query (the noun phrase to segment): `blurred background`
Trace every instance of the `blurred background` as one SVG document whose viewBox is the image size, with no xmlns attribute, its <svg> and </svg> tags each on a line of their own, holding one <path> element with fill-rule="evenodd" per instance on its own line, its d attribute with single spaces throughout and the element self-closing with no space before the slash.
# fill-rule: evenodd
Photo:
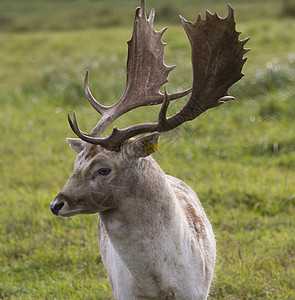
<svg viewBox="0 0 295 300">
<path fill-rule="evenodd" d="M 57 218 L 49 210 L 49 202 L 61 189 L 71 174 L 75 153 L 66 145 L 65 138 L 73 135 L 67 122 L 67 112 L 76 111 L 81 129 L 89 133 L 98 120 L 97 114 L 87 102 L 83 89 L 85 70 L 89 70 L 89 84 L 93 94 L 102 104 L 109 105 L 118 100 L 125 87 L 125 68 L 127 56 L 127 40 L 131 39 L 134 11 L 141 1 L 127 0 L 0 0 L 0 249 L 0 299 L 112 299 L 112 293 L 101 261 L 97 240 L 97 215 L 72 217 L 67 219 Z M 248 60 L 243 70 L 245 76 L 229 90 L 237 100 L 208 111 L 198 119 L 161 136 L 160 149 L 154 156 L 165 172 L 185 181 L 197 192 L 215 231 L 218 248 L 218 260 L 210 299 L 294 299 L 295 239 L 294 231 L 295 173 L 295 2 L 291 0 L 269 0 L 253 1 L 234 0 L 229 3 L 234 7 L 237 30 L 242 32 L 241 39 L 250 36 Z M 189 43 L 179 21 L 179 14 L 193 22 L 200 12 L 204 18 L 206 9 L 226 17 L 228 1 L 222 0 L 147 0 L 147 9 L 156 8 L 155 30 L 169 26 L 162 40 L 167 43 L 165 61 L 167 65 L 177 64 L 177 68 L 169 75 L 168 91 L 172 93 L 191 87 L 192 78 Z M 159 107 L 138 109 L 119 119 L 116 124 L 119 128 L 140 122 L 156 120 Z M 169 114 L 176 113 L 188 98 L 170 104 Z"/>
</svg>

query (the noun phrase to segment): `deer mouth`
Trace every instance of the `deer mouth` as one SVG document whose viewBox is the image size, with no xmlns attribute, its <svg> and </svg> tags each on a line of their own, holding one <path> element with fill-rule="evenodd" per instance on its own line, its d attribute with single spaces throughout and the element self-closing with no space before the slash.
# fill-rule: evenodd
<svg viewBox="0 0 295 300">
<path fill-rule="evenodd" d="M 71 210 L 67 210 L 67 205 L 63 202 L 58 203 L 54 203 L 54 199 L 50 205 L 50 208 L 52 213 L 57 216 L 68 217 L 76 215 L 81 213 L 83 209 L 82 207 L 81 207 L 77 209 Z"/>
<path fill-rule="evenodd" d="M 71 211 L 63 213 L 58 214 L 59 216 L 64 217 L 70 217 L 81 213 L 81 209 L 79 209 L 77 210 Z"/>
</svg>

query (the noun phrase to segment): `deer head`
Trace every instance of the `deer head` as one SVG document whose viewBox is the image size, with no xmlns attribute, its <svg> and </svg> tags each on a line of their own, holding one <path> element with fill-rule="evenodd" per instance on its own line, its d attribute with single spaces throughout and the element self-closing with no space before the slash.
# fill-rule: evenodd
<svg viewBox="0 0 295 300">
<path fill-rule="evenodd" d="M 64 216 L 71 216 L 77 214 L 89 214 L 103 211 L 117 207 L 117 199 L 124 197 L 125 198 L 131 195 L 138 181 L 138 162 L 139 158 L 148 156 L 156 150 L 159 136 L 158 132 L 153 134 L 135 139 L 130 139 L 121 146 L 121 151 L 111 151 L 99 145 L 93 145 L 79 139 L 74 139 L 68 138 L 67 141 L 72 149 L 78 154 L 74 164 L 74 172 L 60 193 L 54 199 L 51 204 L 51 209 L 54 214 Z"/>
<path fill-rule="evenodd" d="M 86 72 L 84 83 L 85 94 L 90 103 L 101 116 L 99 121 L 90 134 L 83 132 L 79 129 L 75 112 L 72 119 L 68 113 L 68 120 L 73 131 L 81 139 L 68 139 L 69 144 L 78 154 L 74 168 L 74 173 L 65 186 L 62 192 L 52 201 L 51 206 L 53 213 L 66 216 L 81 213 L 92 213 L 111 208 L 117 205 L 111 196 L 114 191 L 124 190 L 124 182 L 127 169 L 137 164 L 140 158 L 148 155 L 155 151 L 159 133 L 171 130 L 186 122 L 194 119 L 207 110 L 220 105 L 235 98 L 228 95 L 228 89 L 243 76 L 241 72 L 246 59 L 242 57 L 248 50 L 243 47 L 248 39 L 240 41 L 238 37 L 240 33 L 235 30 L 234 12 L 232 7 L 228 5 L 228 14 L 227 18 L 221 18 L 215 13 L 214 15 L 207 11 L 205 20 L 199 15 L 196 22 L 192 23 L 180 17 L 183 26 L 191 45 L 191 53 L 193 72 L 193 81 L 192 88 L 173 94 L 168 94 L 164 85 L 164 95 L 159 90 L 168 80 L 168 75 L 176 66 L 166 66 L 164 62 L 164 44 L 161 39 L 166 28 L 156 32 L 153 27 L 155 13 L 153 9 L 147 19 L 144 0 L 141 0 L 141 7 L 136 9 L 132 37 L 128 44 L 127 75 L 126 87 L 120 99 L 113 106 L 104 106 L 95 100 L 88 87 L 88 72 Z M 137 124 L 123 129 L 114 128 L 111 134 L 107 136 L 102 136 L 110 124 L 126 112 L 141 106 L 147 106 L 161 104 L 157 122 Z M 170 101 L 180 98 L 191 93 L 189 100 L 181 110 L 171 117 L 167 117 L 166 114 Z M 95 200 L 90 204 L 85 205 L 85 197 Z M 153 134 L 135 139 L 133 137 L 147 133 Z"/>
</svg>

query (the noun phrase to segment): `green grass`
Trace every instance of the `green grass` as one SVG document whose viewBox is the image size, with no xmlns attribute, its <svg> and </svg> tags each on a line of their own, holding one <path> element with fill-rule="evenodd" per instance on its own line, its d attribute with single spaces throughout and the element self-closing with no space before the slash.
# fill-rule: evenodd
<svg viewBox="0 0 295 300">
<path fill-rule="evenodd" d="M 5 31 L 10 32 L 21 32 L 47 30 L 63 31 L 64 30 L 75 30 L 79 29 L 113 27 L 120 25 L 129 26 L 131 18 L 134 16 L 134 8 L 141 3 L 137 0 L 110 0 L 106 1 L 80 0 L 75 0 L 69 1 L 29 0 L 17 1 L 1 0 L 0 24 L 0 28 Z M 171 0 L 149 0 L 147 6 L 156 8 L 159 22 L 172 23 L 178 22 L 178 15 L 181 14 L 191 19 L 196 17 L 196 10 L 203 13 L 207 8 L 211 11 L 217 10 L 221 14 L 225 14 L 227 10 L 226 6 L 227 2 L 223 0 L 211 0 L 207 1 L 201 0 L 187 0 L 183 1 Z M 239 20 L 253 20 L 269 18 L 269 17 L 278 18 L 285 15 L 288 17 L 293 8 L 292 4 L 284 5 L 284 1 L 268 0 L 257 1 L 251 0 L 246 2 L 239 0 L 233 0 L 229 2 L 237 9 L 236 13 Z M 255 10 L 251 9 L 255 6 Z"/>
<path fill-rule="evenodd" d="M 66 115 L 68 111 L 76 110 L 81 128 L 89 132 L 97 121 L 97 115 L 83 95 L 82 83 L 86 68 L 90 73 L 90 86 L 94 95 L 105 104 L 114 103 L 123 91 L 125 82 L 126 41 L 130 38 L 134 8 L 139 1 L 15 1 L 1 0 L 0 8 L 0 198 L 0 299 L 112 299 L 112 294 L 101 260 L 97 242 L 96 215 L 80 216 L 64 219 L 53 216 L 49 209 L 50 200 L 59 192 L 71 173 L 75 155 L 65 143 L 65 137 L 74 136 L 68 125 Z M 242 37 L 251 36 L 248 47 L 252 48 L 244 70 L 246 76 L 230 90 L 237 100 L 207 112 L 199 118 L 170 133 L 161 135 L 160 149 L 154 156 L 165 171 L 187 182 L 198 194 L 213 225 L 218 244 L 218 261 L 210 299 L 294 299 L 295 239 L 294 233 L 295 173 L 295 133 L 294 129 L 295 101 L 295 18 L 283 15 L 283 4 L 278 1 L 255 1 L 251 2 L 231 1 L 236 11 L 238 29 L 243 31 Z M 184 33 L 179 23 L 174 23 L 174 12 L 179 12 L 193 20 L 192 11 L 218 10 L 223 17 L 226 12 L 226 1 L 187 1 L 181 6 L 179 1 L 148 1 L 148 7 L 154 6 L 158 10 L 156 28 L 160 29 L 165 22 L 170 26 L 163 39 L 167 42 L 165 60 L 168 65 L 176 64 L 177 68 L 169 77 L 168 91 L 173 92 L 188 88 L 191 82 L 190 49 Z M 144 120 L 155 120 L 158 107 L 139 109 L 118 120 L 117 125 L 122 127 Z M 185 101 L 171 104 L 169 114 L 175 113 Z"/>
</svg>

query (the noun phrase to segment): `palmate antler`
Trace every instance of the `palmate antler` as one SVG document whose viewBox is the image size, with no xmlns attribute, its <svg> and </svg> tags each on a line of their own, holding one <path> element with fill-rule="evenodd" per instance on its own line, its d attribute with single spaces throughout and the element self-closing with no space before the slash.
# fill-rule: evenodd
<svg viewBox="0 0 295 300">
<path fill-rule="evenodd" d="M 193 88 L 176 94 L 168 95 L 165 88 L 164 95 L 159 92 L 160 87 L 168 81 L 168 73 L 176 67 L 169 67 L 164 64 L 164 43 L 160 40 L 166 28 L 156 32 L 152 26 L 155 14 L 153 8 L 147 20 L 145 9 L 145 1 L 141 0 L 141 7 L 136 9 L 132 38 L 128 43 L 127 78 L 126 87 L 122 96 L 113 106 L 107 107 L 100 104 L 94 99 L 88 87 L 88 73 L 86 73 L 84 84 L 85 93 L 90 103 L 102 116 L 90 134 L 80 131 L 74 111 L 73 120 L 68 114 L 69 124 L 78 137 L 87 142 L 100 145 L 108 149 L 118 151 L 124 141 L 139 134 L 169 131 L 188 121 L 192 120 L 208 109 L 222 104 L 226 101 L 235 99 L 227 94 L 228 89 L 243 76 L 242 68 L 246 60 L 243 56 L 250 49 L 243 49 L 247 39 L 240 41 L 238 37 L 240 33 L 235 30 L 234 12 L 232 7 L 228 5 L 228 16 L 222 20 L 215 12 L 214 16 L 206 10 L 206 20 L 202 19 L 200 14 L 194 24 L 181 17 L 182 23 L 191 45 L 193 72 Z M 147 123 L 137 124 L 120 130 L 115 127 L 110 135 L 106 137 L 101 137 L 109 125 L 121 115 L 137 107 L 158 104 L 162 103 L 157 123 Z M 170 101 L 184 96 L 192 92 L 189 101 L 179 112 L 167 119 L 166 115 L 167 109 Z"/>
</svg>

